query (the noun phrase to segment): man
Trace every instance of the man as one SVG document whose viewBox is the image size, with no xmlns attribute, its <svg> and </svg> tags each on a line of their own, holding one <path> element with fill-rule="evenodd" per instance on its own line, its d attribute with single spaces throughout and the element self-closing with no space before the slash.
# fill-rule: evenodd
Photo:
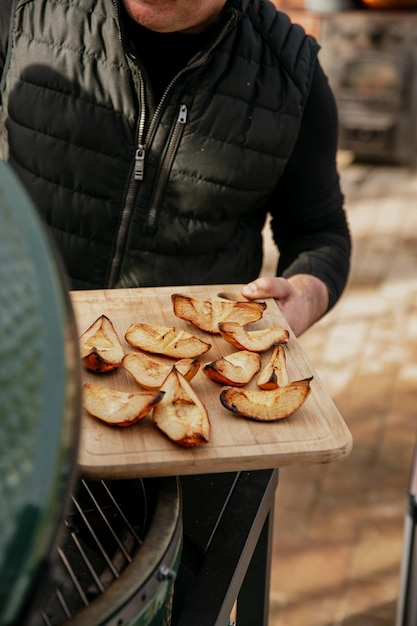
<svg viewBox="0 0 417 626">
<path fill-rule="evenodd" d="M 2 0 L 0 7 L 0 154 L 10 162 L 28 191 L 58 245 L 73 289 L 195 284 L 248 283 L 242 293 L 248 298 L 274 297 L 295 333 L 299 336 L 336 303 L 345 286 L 349 269 L 350 239 L 335 161 L 337 142 L 337 117 L 334 99 L 317 59 L 318 45 L 266 0 Z M 214 533 L 218 513 L 223 511 L 236 484 L 243 484 L 242 506 L 269 483 L 269 472 L 246 472 L 237 479 L 232 474 L 183 478 L 184 545 L 199 551 L 202 526 Z M 279 258 L 276 277 L 258 278 L 262 262 L 262 229 L 269 213 Z M 181 606 L 182 588 L 188 589 L 188 576 L 179 576 L 175 604 Z M 202 503 L 207 505 L 208 513 L 200 519 Z"/>
<path fill-rule="evenodd" d="M 11 11 L 12 0 L 3 0 L 0 18 L 0 46 L 2 154 L 16 170 L 57 241 L 74 289 L 91 288 L 228 283 L 249 283 L 242 292 L 248 298 L 274 297 L 297 336 L 302 333 L 333 306 L 344 289 L 349 269 L 350 241 L 336 167 L 337 119 L 334 99 L 317 60 L 317 43 L 266 0 L 100 0 L 17 2 Z M 280 255 L 276 277 L 257 278 L 262 264 L 262 229 L 268 213 Z M 9 36 L 9 11 L 13 17 Z"/>
</svg>

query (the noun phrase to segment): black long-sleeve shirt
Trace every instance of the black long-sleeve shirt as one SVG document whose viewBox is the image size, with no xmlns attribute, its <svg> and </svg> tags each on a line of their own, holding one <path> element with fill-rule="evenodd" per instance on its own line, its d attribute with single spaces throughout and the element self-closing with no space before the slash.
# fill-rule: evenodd
<svg viewBox="0 0 417 626">
<path fill-rule="evenodd" d="M 350 244 L 343 207 L 343 201 L 336 164 L 338 121 L 336 104 L 326 76 L 317 62 L 298 137 L 286 169 L 277 186 L 269 204 L 271 214 L 274 237 L 280 252 L 277 274 L 287 277 L 299 272 L 305 272 L 305 260 L 309 250 L 308 246 L 315 247 L 326 240 L 328 244 L 322 253 L 327 263 L 320 264 L 320 270 L 310 266 L 309 270 L 327 284 L 329 291 L 329 309 L 335 304 L 344 286 L 349 265 L 350 253 Z M 125 16 L 125 24 L 132 49 L 145 68 L 157 102 L 172 78 L 204 44 L 211 36 L 210 31 L 202 35 L 186 35 L 179 33 L 156 33 L 145 29 Z M 306 225 L 305 232 L 311 231 L 312 221 L 317 224 L 317 239 L 307 241 L 309 235 L 303 236 L 303 221 Z M 166 55 L 166 49 L 175 50 L 175 54 Z"/>
</svg>

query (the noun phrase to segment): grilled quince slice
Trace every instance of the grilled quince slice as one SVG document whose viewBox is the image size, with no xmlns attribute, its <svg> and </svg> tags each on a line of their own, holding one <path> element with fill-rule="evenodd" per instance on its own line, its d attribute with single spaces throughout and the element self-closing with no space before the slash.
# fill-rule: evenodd
<svg viewBox="0 0 417 626">
<path fill-rule="evenodd" d="M 215 381 L 224 385 L 230 385 L 240 387 L 248 383 L 256 373 L 260 370 L 261 364 L 261 357 L 256 353 L 245 350 L 241 350 L 225 356 L 206 364 L 202 371 L 210 378 Z"/>
<path fill-rule="evenodd" d="M 210 435 L 210 423 L 207 410 L 187 380 L 173 366 L 173 370 L 169 373 L 161 389 L 165 392 L 163 400 L 155 406 L 153 413 L 153 419 L 157 427 L 172 441 L 184 447 L 195 447 L 208 442 Z"/>
<path fill-rule="evenodd" d="M 159 389 L 174 366 L 172 359 L 157 356 L 142 352 L 129 353 L 124 356 L 122 363 L 123 367 L 129 372 L 140 386 L 146 389 Z M 180 373 L 189 381 L 195 376 L 199 369 L 200 363 L 197 358 L 186 358 L 175 361 L 175 366 Z"/>
<path fill-rule="evenodd" d="M 211 344 L 203 341 L 189 332 L 178 328 L 149 323 L 140 323 L 138 324 L 132 324 L 126 331 L 125 338 L 129 344 L 146 352 L 167 356 L 178 359 L 199 357 L 211 348 Z"/>
<path fill-rule="evenodd" d="M 279 327 L 275 327 L 257 330 L 248 330 L 244 328 L 239 324 L 235 322 L 225 322 L 219 324 L 219 330 L 223 338 L 238 349 L 261 353 L 279 344 L 287 343 L 289 339 L 289 330 Z"/>
<path fill-rule="evenodd" d="M 259 374 L 257 380 L 257 384 L 259 388 L 266 390 L 276 389 L 278 387 L 288 386 L 289 382 L 289 378 L 286 363 L 286 357 L 284 345 L 280 344 L 273 349 L 273 350 L 268 361 Z"/>
<path fill-rule="evenodd" d="M 236 322 L 243 326 L 257 321 L 261 319 L 267 303 L 263 302 L 247 301 L 229 302 L 218 300 L 207 300 L 180 294 L 172 294 L 171 298 L 173 306 L 174 313 L 177 317 L 190 322 L 196 327 L 210 334 L 219 334 L 219 323 L 227 321 Z"/>
<path fill-rule="evenodd" d="M 220 397 L 221 402 L 225 408 L 236 414 L 252 420 L 264 422 L 273 422 L 291 415 L 300 408 L 307 398 L 311 390 L 310 385 L 312 377 L 301 380 L 292 382 L 288 385 L 284 387 L 279 387 L 274 390 L 261 390 L 239 389 L 232 387 L 228 387 L 221 392 Z"/>
<path fill-rule="evenodd" d="M 80 355 L 87 369 L 99 373 L 111 371 L 117 368 L 121 365 L 123 357 L 125 353 L 117 333 L 110 319 L 106 316 L 102 315 L 82 334 L 79 340 L 80 350 Z"/>
<path fill-rule="evenodd" d="M 151 410 L 154 406 L 162 400 L 164 394 L 161 390 L 151 391 L 141 391 L 134 393 L 125 392 L 104 387 L 97 385 L 86 383 L 83 389 L 83 405 L 86 411 L 96 418 L 113 426 L 117 426 L 124 427 L 129 426 L 144 418 Z"/>
</svg>

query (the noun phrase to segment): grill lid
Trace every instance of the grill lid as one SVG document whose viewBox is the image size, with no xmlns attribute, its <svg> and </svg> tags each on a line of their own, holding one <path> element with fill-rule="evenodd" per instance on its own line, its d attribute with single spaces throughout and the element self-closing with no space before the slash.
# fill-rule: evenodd
<svg viewBox="0 0 417 626">
<path fill-rule="evenodd" d="M 68 292 L 58 258 L 32 204 L 8 165 L 0 161 L 0 474 L 0 626 L 19 624 L 19 615 L 31 604 L 36 580 L 49 557 L 73 482 L 79 428 L 81 384 L 77 334 Z"/>
</svg>

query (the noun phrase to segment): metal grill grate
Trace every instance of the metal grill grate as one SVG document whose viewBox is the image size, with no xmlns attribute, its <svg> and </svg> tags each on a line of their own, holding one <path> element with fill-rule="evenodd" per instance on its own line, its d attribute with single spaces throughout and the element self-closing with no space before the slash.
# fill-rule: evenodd
<svg viewBox="0 0 417 626">
<path fill-rule="evenodd" d="M 121 575 L 141 546 L 152 514 L 153 506 L 152 490 L 143 479 L 124 481 L 80 481 L 77 492 L 72 498 L 72 511 L 66 516 L 64 536 L 57 549 L 58 556 L 54 574 L 54 589 L 41 611 L 41 624 L 48 626 L 58 626 L 71 618 L 81 609 L 88 606 L 107 589 Z"/>
</svg>

